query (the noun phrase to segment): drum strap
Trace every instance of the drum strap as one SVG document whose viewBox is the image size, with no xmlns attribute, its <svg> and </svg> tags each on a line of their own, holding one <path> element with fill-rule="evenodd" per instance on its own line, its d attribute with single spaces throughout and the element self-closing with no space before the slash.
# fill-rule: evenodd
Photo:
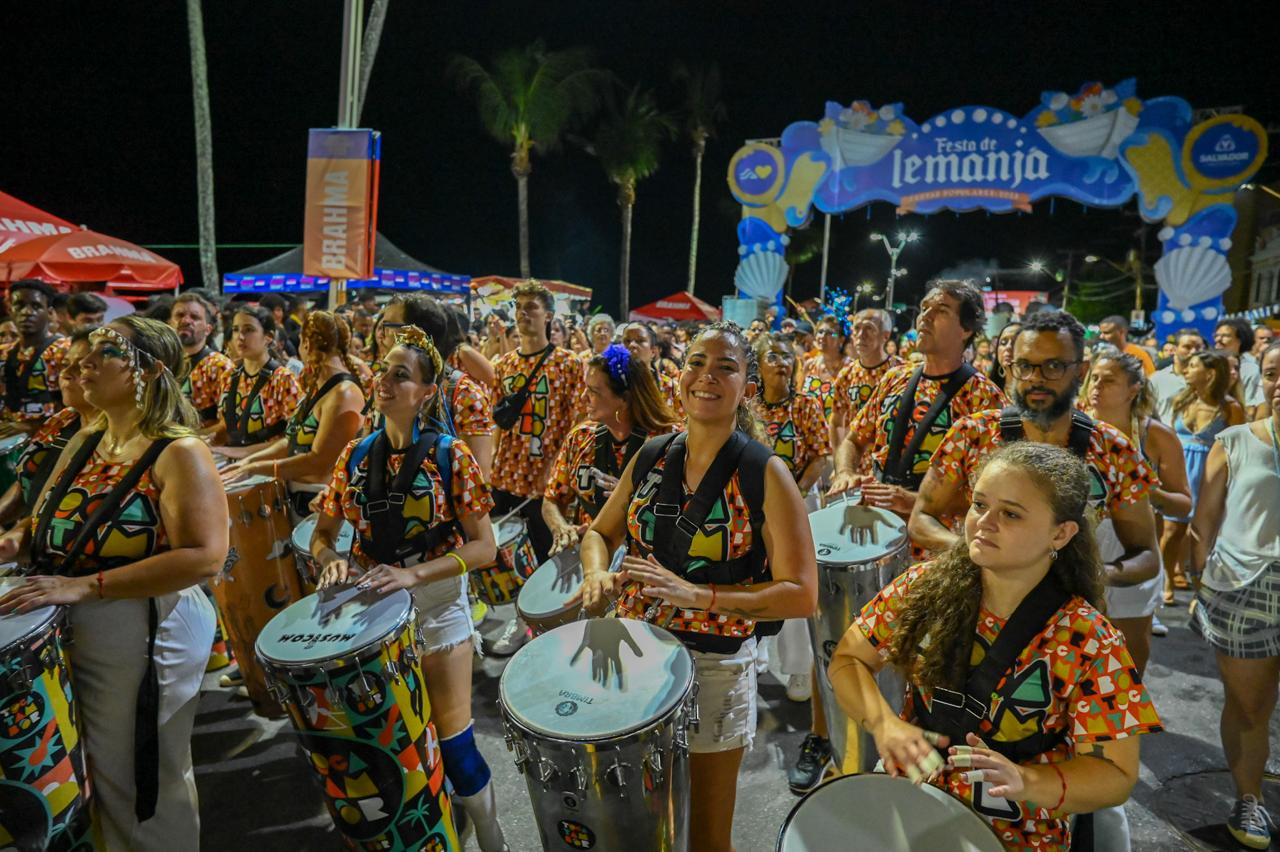
<svg viewBox="0 0 1280 852">
<path fill-rule="evenodd" d="M 63 557 L 48 552 L 46 544 L 56 511 L 105 434 L 104 430 L 90 433 L 66 466 L 54 488 L 42 505 L 36 531 L 31 546 L 33 561 L 39 573 L 50 574 L 72 574 L 78 561 L 91 538 L 106 526 L 115 522 L 123 512 L 127 496 L 137 485 L 145 473 L 151 469 L 159 455 L 175 439 L 163 438 L 154 440 L 120 480 L 93 509 L 80 527 Z"/>
<path fill-rule="evenodd" d="M 1068 450 L 1082 460 L 1086 458 L 1095 424 L 1088 415 L 1077 409 L 1071 409 L 1071 425 L 1068 441 Z M 1007 406 L 1000 411 L 1000 430 L 1002 442 L 1008 444 L 1025 439 L 1025 429 L 1020 415 L 1015 407 Z"/>
<path fill-rule="evenodd" d="M 619 477 L 632 457 L 637 454 L 646 441 L 646 435 L 640 430 L 633 430 L 626 440 L 624 455 L 620 466 L 615 464 L 614 443 L 610 430 L 603 424 L 596 429 L 593 465 L 599 470 L 613 477 Z M 591 510 L 592 517 L 598 516 L 606 501 L 602 496 L 598 486 L 592 489 Z"/>
<path fill-rule="evenodd" d="M 917 725 L 947 735 L 953 744 L 963 743 L 967 733 L 980 734 L 980 724 L 991 716 L 991 699 L 1000 680 L 1013 669 L 1018 656 L 1035 638 L 1070 597 L 1050 571 L 1023 600 L 1001 630 L 981 662 L 969 671 L 963 692 L 937 687 L 932 689 L 932 708 L 927 707 L 918 690 L 913 691 Z M 1039 733 L 1015 742 L 987 741 L 990 747 L 1016 762 L 1041 754 L 1061 741 L 1061 735 Z"/>
<path fill-rule="evenodd" d="M 409 542 L 405 541 L 403 512 L 406 498 L 425 458 L 434 451 L 447 500 L 451 500 L 452 472 L 452 437 L 426 430 L 416 434 L 388 488 L 386 468 L 391 446 L 384 430 L 375 432 L 369 445 L 364 512 L 372 527 L 370 539 L 361 539 L 361 549 L 380 563 L 391 564 L 415 555 L 424 555 L 459 529 L 456 520 L 438 523 Z"/>
<path fill-rule="evenodd" d="M 32 357 L 19 372 L 17 355 L 22 348 L 21 341 L 14 345 L 5 361 L 4 369 L 5 391 L 5 405 L 12 412 L 21 412 L 24 402 L 40 402 L 61 401 L 61 394 L 57 386 L 43 391 L 29 391 L 29 380 L 36 364 L 48 349 L 59 337 L 50 336 L 35 344 Z"/>
<path fill-rule="evenodd" d="M 310 394 L 304 401 L 302 405 L 289 419 L 285 432 L 288 437 L 288 451 L 290 456 L 298 454 L 299 448 L 296 442 L 296 436 L 316 405 L 335 387 L 345 381 L 349 381 L 359 385 L 358 379 L 350 373 L 340 372 L 327 379 L 314 394 Z"/>
<path fill-rule="evenodd" d="M 882 474 L 882 481 L 916 489 L 923 478 L 912 473 L 913 461 L 942 411 L 976 371 L 971 364 L 965 363 L 948 377 L 924 417 L 917 423 L 911 442 L 904 448 L 907 425 L 915 408 L 915 399 L 919 383 L 924 373 L 923 366 L 917 367 L 899 398 L 894 412 L 893 429 Z"/>
<path fill-rule="evenodd" d="M 237 412 L 236 407 L 236 393 L 240 379 L 245 374 L 242 366 L 233 375 L 230 387 L 223 404 L 223 418 L 227 426 L 228 443 L 233 446 L 246 446 L 250 443 L 247 428 L 253 403 L 259 396 L 262 390 L 280 365 L 273 359 L 269 360 L 259 372 L 249 394 L 243 401 L 243 408 Z M 253 434 L 253 438 L 259 442 L 273 438 L 283 433 L 288 424 L 282 420 Z"/>
<path fill-rule="evenodd" d="M 46 484 L 61 455 L 61 452 L 82 426 L 81 419 L 78 415 L 67 424 L 49 444 L 35 470 L 28 479 L 29 484 L 28 489 L 29 498 L 33 504 L 38 495 L 43 493 Z M 35 506 L 28 506 L 29 510 Z"/>
</svg>

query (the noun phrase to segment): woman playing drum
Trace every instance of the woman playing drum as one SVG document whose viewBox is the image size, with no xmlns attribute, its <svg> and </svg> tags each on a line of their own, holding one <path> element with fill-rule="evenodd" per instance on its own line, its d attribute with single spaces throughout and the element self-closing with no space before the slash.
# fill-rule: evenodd
<svg viewBox="0 0 1280 852">
<path fill-rule="evenodd" d="M 256 475 L 265 475 L 291 482 L 326 483 L 340 453 L 358 434 L 363 424 L 364 399 L 355 362 L 347 352 L 351 335 L 345 321 L 326 311 L 313 311 L 308 314 L 301 331 L 299 353 L 304 365 L 305 397 L 290 418 L 283 436 L 223 471 L 224 482 Z"/>
<path fill-rule="evenodd" d="M 624 346 L 611 344 L 603 352 L 588 358 L 585 386 L 588 420 L 572 429 L 559 451 L 544 495 L 543 516 L 554 537 L 552 553 L 577 547 L 582 533 L 603 507 L 629 461 L 648 438 L 672 431 L 677 418 L 667 405 L 653 373 Z"/>
<path fill-rule="evenodd" d="M 53 486 L 35 513 L 32 524 L 0 537 L 0 556 L 10 560 L 27 547 L 38 575 L 0 599 L 0 614 L 56 604 L 68 605 L 76 642 L 69 648 L 75 688 L 92 773 L 98 819 L 109 850 L 195 849 L 199 838 L 199 815 L 190 743 L 200 685 L 214 632 L 214 613 L 196 584 L 221 568 L 228 548 L 228 510 L 210 452 L 195 434 L 196 415 L 178 385 L 184 354 L 175 332 L 160 322 L 129 315 L 91 333 L 91 350 L 79 363 L 86 400 L 104 414 L 71 440 L 49 481 Z"/>
<path fill-rule="evenodd" d="M 84 391 L 79 382 L 79 362 L 89 351 L 89 328 L 74 332 L 64 358 L 63 367 L 58 376 L 58 382 L 65 407 L 50 418 L 35 432 L 23 449 L 16 470 L 17 480 L 0 500 L 0 523 L 9 524 L 19 518 L 29 515 L 62 451 L 73 436 L 97 416 L 97 409 L 85 399 Z"/>
<path fill-rule="evenodd" d="M 688 419 L 687 438 L 659 439 L 669 448 L 635 484 L 632 475 L 650 451 L 644 448 L 627 466 L 612 496 L 583 538 L 583 607 L 599 612 L 607 595 L 620 593 L 619 616 L 651 620 L 673 632 L 690 650 L 695 661 L 700 725 L 688 735 L 691 754 L 691 848 L 713 852 L 732 849 L 731 834 L 739 765 L 756 729 L 755 636 L 757 621 L 807 617 L 816 606 L 817 585 L 815 553 L 801 496 L 785 464 L 741 433 L 757 427 L 746 401 L 759 388 L 754 355 L 738 325 L 713 322 L 691 344 L 678 384 Z M 629 551 L 620 574 L 607 573 L 612 552 L 626 540 Z M 671 527 L 685 536 L 662 536 L 672 515 L 688 523 Z M 696 503 L 706 512 L 693 522 L 682 513 Z M 671 563 L 677 574 L 652 557 L 655 549 Z M 754 487 L 762 487 L 761 506 L 752 506 Z M 686 529 L 696 523 L 691 539 Z M 663 496 L 675 494 L 673 505 Z"/>
<path fill-rule="evenodd" d="M 343 451 L 323 496 L 321 512 L 311 546 L 313 556 L 324 567 L 318 586 L 347 582 L 357 572 L 360 586 L 380 591 L 412 590 L 423 635 L 422 667 L 448 778 L 457 793 L 455 799 L 475 822 L 481 850 L 489 852 L 505 849 L 489 769 L 476 747 L 472 728 L 471 695 L 473 631 L 465 589 L 467 567 L 491 563 L 497 550 L 488 516 L 493 501 L 474 455 L 467 445 L 423 428 L 422 408 L 434 396 L 443 363 L 430 338 L 414 325 L 401 327 L 378 379 L 374 403 L 385 425 Z M 336 538 L 343 519 L 356 528 L 350 563 L 336 551 Z"/>
<path fill-rule="evenodd" d="M 1162 728 L 1121 635 L 1098 610 L 1104 594 L 1100 561 L 1092 529 L 1085 516 L 1091 481 L 1087 468 L 1067 450 L 1039 443 L 1015 442 L 991 455 L 977 480 L 962 540 L 936 561 L 918 564 L 889 584 L 864 609 L 839 645 L 828 670 L 837 698 L 846 713 L 872 732 L 887 772 L 930 782 L 963 800 L 988 821 L 1007 848 L 1069 848 L 1071 832 L 1068 816 L 1123 804 L 1138 778 L 1138 736 Z M 903 671 L 911 687 L 901 718 L 896 717 L 876 685 L 874 674 L 888 662 Z M 936 748 L 948 750 L 945 765 Z"/>
<path fill-rule="evenodd" d="M 231 348 L 239 362 L 238 368 L 226 377 L 221 392 L 221 432 L 226 444 L 217 448 L 218 454 L 239 460 L 253 454 L 284 433 L 289 417 L 297 407 L 301 392 L 294 374 L 271 355 L 277 325 L 270 311 L 254 305 L 246 305 L 235 309 L 231 330 Z"/>
</svg>

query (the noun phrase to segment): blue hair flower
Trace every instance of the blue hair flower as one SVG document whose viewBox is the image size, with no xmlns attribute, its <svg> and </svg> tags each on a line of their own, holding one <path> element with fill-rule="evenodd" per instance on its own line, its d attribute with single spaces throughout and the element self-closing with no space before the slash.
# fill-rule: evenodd
<svg viewBox="0 0 1280 852">
<path fill-rule="evenodd" d="M 629 369 L 631 361 L 631 352 L 627 347 L 617 344 L 612 344 L 605 349 L 602 354 L 610 377 L 625 389 L 629 389 Z"/>
</svg>

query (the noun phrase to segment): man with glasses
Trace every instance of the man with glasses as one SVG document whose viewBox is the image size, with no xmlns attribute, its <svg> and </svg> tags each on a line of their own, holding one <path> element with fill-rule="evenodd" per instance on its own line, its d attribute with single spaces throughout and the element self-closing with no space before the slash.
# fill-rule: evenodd
<svg viewBox="0 0 1280 852">
<path fill-rule="evenodd" d="M 887 311 L 880 309 L 865 309 L 853 315 L 852 336 L 857 356 L 838 373 L 834 383 L 831 418 L 831 446 L 839 447 L 853 419 L 869 399 L 876 386 L 889 370 L 904 363 L 900 357 L 889 355 L 886 348 L 893 331 L 893 318 Z M 865 455 L 862 473 L 870 471 L 870 457 Z"/>
<path fill-rule="evenodd" d="M 17 325 L 19 340 L 0 353 L 3 362 L 4 400 L 0 437 L 32 433 L 46 420 L 62 408 L 58 379 L 69 345 L 69 338 L 58 336 L 49 329 L 53 314 L 49 310 L 57 291 L 43 281 L 29 279 L 15 282 L 9 291 L 9 313 Z"/>
</svg>

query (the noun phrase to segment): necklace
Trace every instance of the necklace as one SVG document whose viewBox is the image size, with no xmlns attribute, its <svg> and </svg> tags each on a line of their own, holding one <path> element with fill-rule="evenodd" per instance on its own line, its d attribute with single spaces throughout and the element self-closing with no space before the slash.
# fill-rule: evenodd
<svg viewBox="0 0 1280 852">
<path fill-rule="evenodd" d="M 794 389 L 788 391 L 788 395 L 776 403 L 771 403 L 765 400 L 761 396 L 761 403 L 766 410 L 775 410 L 789 404 L 794 397 Z"/>
</svg>

